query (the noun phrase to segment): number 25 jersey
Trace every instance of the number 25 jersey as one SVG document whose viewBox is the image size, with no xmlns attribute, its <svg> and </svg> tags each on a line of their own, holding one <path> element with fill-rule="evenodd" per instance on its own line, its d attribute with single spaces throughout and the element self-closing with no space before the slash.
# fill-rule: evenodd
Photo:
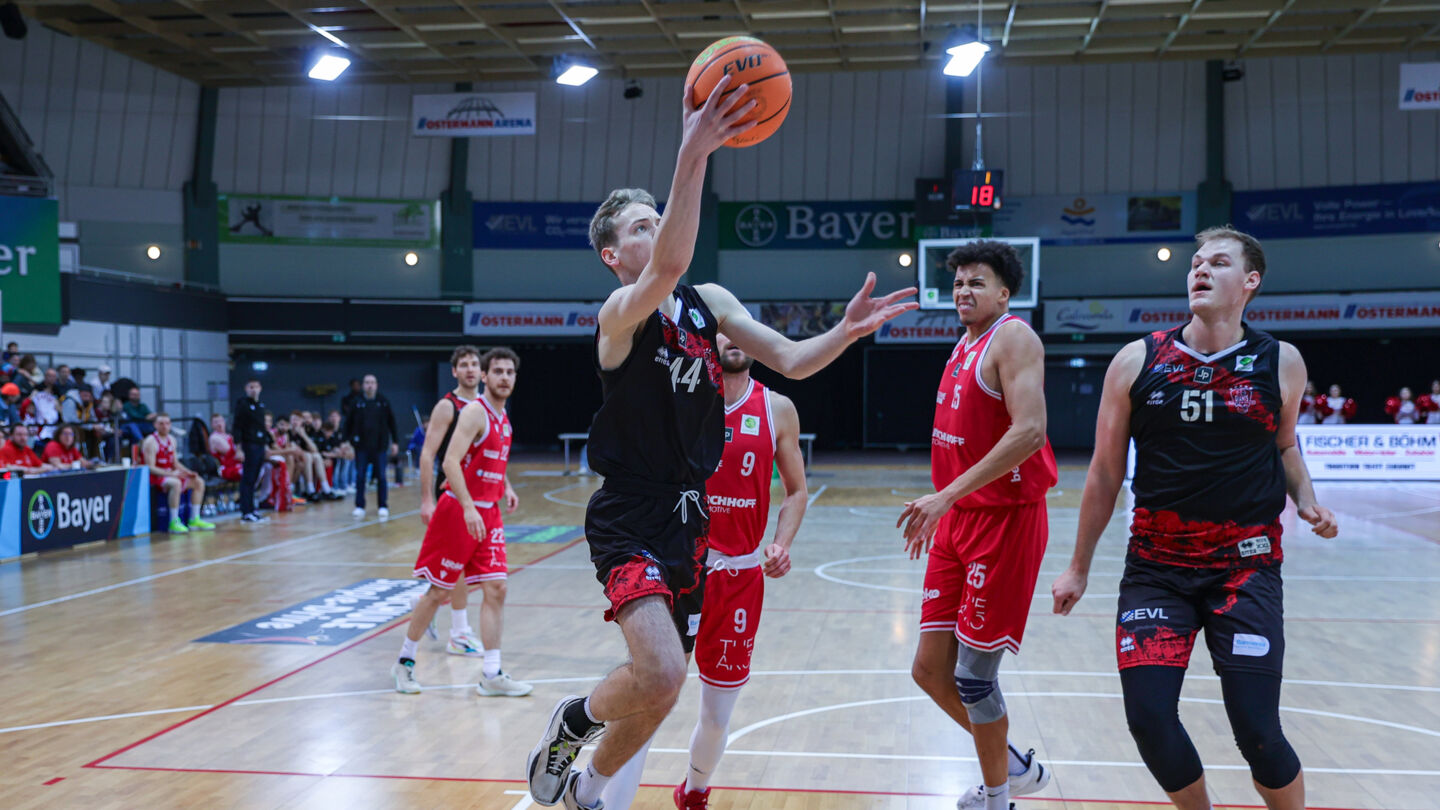
<svg viewBox="0 0 1440 810">
<path fill-rule="evenodd" d="M 1132 489 L 1135 507 L 1129 548 L 1141 558 L 1165 564 L 1210 568 L 1270 566 L 1282 562 L 1280 515 L 1286 502 L 1285 476 L 1276 440 L 1282 398 L 1279 377 L 1279 342 L 1269 334 L 1244 325 L 1241 342 L 1209 356 L 1183 344 L 1182 326 L 1145 336 L 1146 361 L 1131 388 L 1130 432 L 1137 452 Z"/>
</svg>

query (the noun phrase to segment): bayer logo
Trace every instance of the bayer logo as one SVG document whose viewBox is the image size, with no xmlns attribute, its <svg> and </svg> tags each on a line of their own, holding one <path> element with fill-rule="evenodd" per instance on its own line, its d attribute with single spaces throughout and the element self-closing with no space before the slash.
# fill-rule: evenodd
<svg viewBox="0 0 1440 810">
<path fill-rule="evenodd" d="M 31 535 L 37 540 L 46 538 L 55 526 L 55 513 L 53 503 L 48 493 L 43 490 L 37 490 L 32 496 L 28 504 L 28 514 L 27 521 Z"/>
<path fill-rule="evenodd" d="M 767 206 L 759 204 L 752 204 L 741 210 L 735 219 L 735 232 L 741 242 L 750 247 L 763 247 L 772 241 L 778 230 L 778 221 L 773 211 Z"/>
</svg>

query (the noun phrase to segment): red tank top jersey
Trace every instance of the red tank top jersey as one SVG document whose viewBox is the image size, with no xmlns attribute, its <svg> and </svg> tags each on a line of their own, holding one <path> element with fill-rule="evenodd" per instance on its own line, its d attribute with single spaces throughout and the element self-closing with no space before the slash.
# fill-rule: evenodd
<svg viewBox="0 0 1440 810">
<path fill-rule="evenodd" d="M 709 546 L 722 554 L 737 556 L 752 553 L 759 547 L 767 525 L 773 463 L 776 447 L 769 389 L 752 379 L 746 392 L 734 406 L 725 408 L 725 443 L 720 465 L 706 483 L 709 518 Z"/>
<path fill-rule="evenodd" d="M 505 489 L 505 476 L 512 439 L 511 425 L 506 414 L 496 412 L 482 395 L 465 408 L 484 407 L 488 417 L 486 427 L 473 441 L 462 462 L 462 468 L 471 498 L 477 503 L 497 503 L 503 500 Z M 451 488 L 447 479 L 444 489 L 449 492 Z"/>
<path fill-rule="evenodd" d="M 995 446 L 1012 423 L 1001 393 L 993 390 L 981 378 L 981 369 L 992 338 L 999 327 L 1010 321 L 1024 322 L 1006 313 L 971 345 L 963 339 L 957 344 L 947 364 L 937 392 L 935 418 L 932 433 L 932 480 L 938 492 L 976 464 Z M 955 508 L 1002 507 L 1043 501 L 1045 494 L 1057 482 L 1057 468 L 1053 452 L 1047 437 L 1045 445 L 1015 468 L 957 502 Z"/>
<path fill-rule="evenodd" d="M 227 444 L 227 450 L 222 454 L 216 454 L 212 453 L 216 458 L 221 469 L 238 469 L 242 466 L 236 455 L 236 446 L 232 435 L 226 434 L 224 438 Z"/>
<path fill-rule="evenodd" d="M 155 466 L 160 469 L 176 469 L 176 444 L 173 434 L 167 438 L 163 438 L 157 434 L 153 434 L 157 444 L 156 459 Z"/>
</svg>

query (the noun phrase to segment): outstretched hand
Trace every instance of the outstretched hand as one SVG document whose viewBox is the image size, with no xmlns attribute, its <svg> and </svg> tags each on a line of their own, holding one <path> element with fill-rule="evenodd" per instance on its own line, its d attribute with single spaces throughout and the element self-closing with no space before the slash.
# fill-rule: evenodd
<svg viewBox="0 0 1440 810">
<path fill-rule="evenodd" d="M 687 145 L 692 145 L 707 156 L 732 138 L 742 134 L 756 125 L 758 120 L 738 123 L 755 108 L 758 102 L 753 99 L 746 101 L 749 85 L 742 84 L 726 96 L 726 89 L 731 81 L 731 76 L 727 74 L 718 81 L 704 104 L 697 108 L 692 106 L 694 87 L 690 82 L 686 84 L 684 90 L 682 130 L 682 149 Z"/>
<path fill-rule="evenodd" d="M 846 337 L 853 340 L 875 332 L 886 322 L 905 312 L 919 309 L 919 303 L 915 301 L 897 303 L 901 299 L 916 295 L 916 287 L 908 287 L 879 298 L 870 297 L 876 284 L 876 274 L 869 272 L 861 288 L 846 307 L 843 323 Z"/>
</svg>

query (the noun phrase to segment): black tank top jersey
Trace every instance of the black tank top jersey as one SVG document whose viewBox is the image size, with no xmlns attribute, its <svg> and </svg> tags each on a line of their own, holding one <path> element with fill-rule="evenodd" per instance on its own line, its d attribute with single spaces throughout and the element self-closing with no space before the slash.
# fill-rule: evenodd
<svg viewBox="0 0 1440 810">
<path fill-rule="evenodd" d="M 446 480 L 443 470 L 443 461 L 452 437 L 457 426 L 460 411 L 469 403 L 451 391 L 445 394 L 442 401 L 448 401 L 453 407 L 453 413 L 437 453 L 435 460 L 437 467 L 434 486 L 436 498 L 440 496 Z"/>
<path fill-rule="evenodd" d="M 694 288 L 680 284 L 676 289 L 679 306 L 668 299 L 663 311 L 652 312 L 636 335 L 631 351 L 620 367 L 607 371 L 598 367 L 604 399 L 593 420 L 588 443 L 589 465 L 604 477 L 681 490 L 700 484 L 717 469 L 724 447 L 724 404 L 722 375 L 715 346 L 717 321 Z"/>
<path fill-rule="evenodd" d="M 1286 505 L 1285 477 L 1276 438 L 1282 399 L 1278 373 L 1279 343 L 1269 334 L 1243 325 L 1242 342 L 1208 357 L 1183 344 L 1182 326 L 1145 336 L 1145 364 L 1130 390 L 1131 406 L 1130 431 L 1135 443 L 1136 463 L 1132 488 L 1135 506 L 1129 548 L 1140 557 L 1162 563 L 1194 567 L 1265 567 L 1282 562 L 1280 515 Z"/>
</svg>

